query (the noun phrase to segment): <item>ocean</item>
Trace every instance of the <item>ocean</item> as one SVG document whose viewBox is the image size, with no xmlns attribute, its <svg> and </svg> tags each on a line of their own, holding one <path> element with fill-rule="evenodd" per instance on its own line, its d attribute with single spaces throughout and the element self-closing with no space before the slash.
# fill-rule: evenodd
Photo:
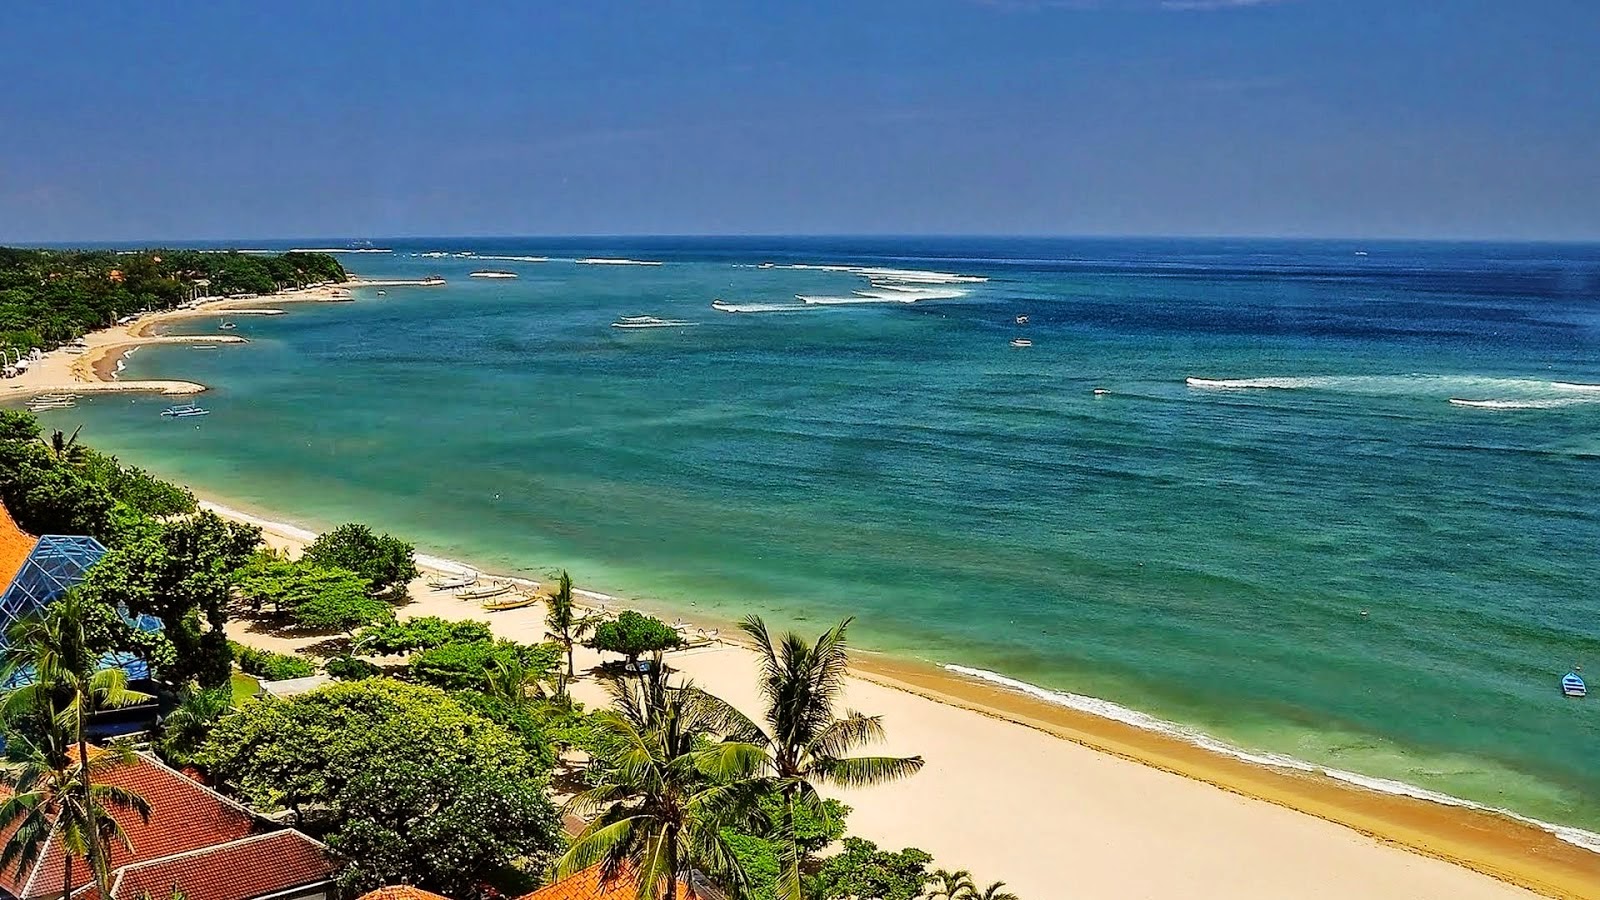
<svg viewBox="0 0 1600 900">
<path fill-rule="evenodd" d="M 163 398 L 98 397 L 45 418 L 54 427 L 84 426 L 84 440 L 231 504 L 319 528 L 359 519 L 485 569 L 541 575 L 565 566 L 581 584 L 691 616 L 732 619 L 752 611 L 814 632 L 848 615 L 857 645 L 1019 685 L 1061 702 L 1196 735 L 1279 764 L 1310 764 L 1387 789 L 1437 793 L 1575 828 L 1600 832 L 1600 704 L 1562 699 L 1557 680 L 1576 664 L 1600 672 L 1600 246 L 1293 241 L 928 238 L 439 238 L 382 242 L 394 252 L 342 256 L 352 271 L 378 279 L 444 275 L 445 287 L 361 288 L 356 304 L 296 304 L 282 317 L 233 316 L 247 347 L 145 346 L 127 360 L 124 378 L 188 378 L 209 384 L 206 419 L 162 420 Z M 216 319 L 196 319 L 172 330 L 212 334 Z M 484 268 L 516 272 L 516 280 L 468 277 Z M 592 256 L 662 265 L 579 264 Z M 343 246 L 297 240 L 258 247 Z"/>
</svg>

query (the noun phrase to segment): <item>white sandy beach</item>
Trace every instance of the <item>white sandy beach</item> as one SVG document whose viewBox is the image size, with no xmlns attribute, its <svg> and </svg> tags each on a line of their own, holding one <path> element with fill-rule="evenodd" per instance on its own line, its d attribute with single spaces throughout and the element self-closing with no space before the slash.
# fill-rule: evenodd
<svg viewBox="0 0 1600 900">
<path fill-rule="evenodd" d="M 846 699 L 850 707 L 884 716 L 889 738 L 887 752 L 924 755 L 926 768 L 906 783 L 835 794 L 853 807 L 850 831 L 892 849 L 916 845 L 934 854 L 938 866 L 971 869 L 984 882 L 1001 879 L 1027 900 L 1067 897 L 1098 898 L 1224 897 L 1251 900 L 1286 898 L 1509 898 L 1538 896 L 1531 891 L 1440 859 L 1425 856 L 1316 816 L 1094 749 L 1003 717 L 1001 710 L 987 714 L 886 685 L 882 677 L 870 672 L 850 678 Z M 668 663 L 700 685 L 755 713 L 755 652 L 734 643 L 668 654 Z M 419 578 L 403 614 L 486 620 L 504 637 L 529 642 L 544 639 L 543 606 L 489 613 L 472 602 L 429 590 Z M 234 638 L 281 651 L 314 642 L 244 630 Z M 309 536 L 304 531 L 269 527 L 269 544 L 293 551 Z M 602 683 L 589 676 L 574 686 L 574 695 L 590 706 L 606 702 Z M 580 648 L 577 659 L 580 675 L 600 662 L 598 654 Z"/>
</svg>

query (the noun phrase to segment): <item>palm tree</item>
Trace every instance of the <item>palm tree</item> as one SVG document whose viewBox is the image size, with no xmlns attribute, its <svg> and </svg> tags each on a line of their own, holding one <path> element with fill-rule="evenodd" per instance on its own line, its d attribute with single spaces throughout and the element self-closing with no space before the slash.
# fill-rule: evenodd
<svg viewBox="0 0 1600 900">
<path fill-rule="evenodd" d="M 118 667 L 99 669 L 101 653 L 96 644 L 112 611 L 95 607 L 71 590 L 40 615 L 17 622 L 8 633 L 10 644 L 0 656 L 0 684 L 19 685 L 6 692 L 1 706 L 6 717 L 29 718 L 44 736 L 44 750 L 9 776 L 17 800 L 25 796 L 35 798 L 22 805 L 5 804 L 14 821 L 33 810 L 54 815 L 68 861 L 68 880 L 73 857 L 86 860 L 104 897 L 109 895 L 109 853 L 112 839 L 127 844 L 127 838 L 107 807 L 130 810 L 147 820 L 150 807 L 142 798 L 124 789 L 93 784 L 92 771 L 104 768 L 107 759 L 114 763 L 116 754 L 102 753 L 98 762 L 90 759 L 86 728 L 96 709 L 129 705 L 148 699 L 148 695 L 128 689 L 126 673 Z M 59 791 L 60 801 L 45 803 Z"/>
<path fill-rule="evenodd" d="M 677 900 L 679 880 L 698 870 L 716 878 L 738 898 L 747 891 L 746 875 L 719 833 L 724 825 L 748 822 L 756 800 L 765 789 L 764 781 L 751 778 L 762 764 L 761 748 L 736 742 L 711 743 L 725 728 L 724 704 L 690 684 L 670 687 L 660 675 L 612 685 L 613 707 L 595 714 L 595 726 L 609 748 L 607 780 L 570 800 L 568 810 L 582 817 L 599 813 L 575 840 L 556 866 L 557 877 L 565 877 L 599 863 L 604 877 L 635 879 L 638 900 Z"/>
<path fill-rule="evenodd" d="M 1012 892 L 1004 890 L 1005 882 L 997 880 L 981 891 L 972 886 L 965 896 L 974 900 L 1019 900 L 1018 896 Z"/>
<path fill-rule="evenodd" d="M 178 705 L 162 721 L 157 747 L 162 757 L 174 765 L 183 766 L 191 763 L 195 753 L 219 720 L 231 710 L 233 700 L 231 686 L 225 685 L 219 688 L 203 689 L 192 687 L 185 689 Z"/>
<path fill-rule="evenodd" d="M 562 570 L 558 580 L 556 592 L 547 599 L 547 638 L 554 640 L 564 648 L 567 661 L 565 678 L 559 684 L 559 690 L 564 696 L 567 681 L 575 677 L 574 648 L 594 626 L 595 622 L 591 617 L 580 616 L 573 602 L 571 577 L 566 570 Z"/>
<path fill-rule="evenodd" d="M 0 871 L 15 866 L 19 872 L 36 862 L 54 835 L 63 850 L 63 896 L 70 896 L 74 889 L 75 861 L 85 860 L 104 897 L 109 886 L 109 850 L 115 842 L 132 849 L 126 834 L 111 812 L 132 812 L 147 820 L 150 808 L 140 796 L 122 787 L 94 783 L 94 775 L 111 766 L 130 762 L 131 751 L 107 752 L 84 764 L 70 747 L 56 742 L 66 735 L 47 731 L 41 742 L 24 742 L 20 760 L 8 766 L 4 779 L 13 792 L 0 808 L 0 829 L 16 828 L 0 852 Z"/>
<path fill-rule="evenodd" d="M 963 900 L 976 891 L 976 887 L 968 870 L 958 870 L 953 872 L 938 868 L 930 877 L 931 884 L 926 893 L 927 900 Z"/>
<path fill-rule="evenodd" d="M 801 872 L 804 854 L 794 829 L 795 806 L 821 807 L 818 783 L 860 788 L 911 776 L 923 766 L 922 757 L 849 756 L 850 751 L 884 737 L 881 718 L 846 710 L 841 718 L 835 712 L 848 666 L 846 630 L 852 619 L 844 619 L 810 646 L 795 632 L 787 632 L 775 645 L 761 617 L 751 615 L 739 626 L 755 640 L 760 656 L 760 691 L 766 704 L 765 729 L 730 708 L 724 711 L 730 721 L 729 736 L 735 740 L 752 744 L 762 749 L 769 788 L 780 792 L 784 805 L 782 832 L 785 838 L 777 894 L 778 900 L 802 900 Z"/>
<path fill-rule="evenodd" d="M 531 697 L 543 698 L 543 684 L 549 672 L 541 672 L 530 668 L 517 656 L 493 659 L 486 667 L 484 675 L 483 693 L 503 700 L 518 708 L 528 705 Z"/>
<path fill-rule="evenodd" d="M 54 430 L 51 435 L 48 444 L 51 454 L 57 461 L 75 465 L 83 461 L 86 455 L 85 448 L 78 443 L 78 436 L 82 426 L 80 425 L 69 437 L 59 430 Z"/>
</svg>

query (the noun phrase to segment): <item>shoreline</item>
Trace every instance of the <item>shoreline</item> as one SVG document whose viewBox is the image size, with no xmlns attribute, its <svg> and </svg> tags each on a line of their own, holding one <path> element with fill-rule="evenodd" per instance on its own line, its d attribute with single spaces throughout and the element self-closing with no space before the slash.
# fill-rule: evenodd
<svg viewBox="0 0 1600 900">
<path fill-rule="evenodd" d="M 857 648 L 852 655 L 850 680 L 1042 735 L 1055 741 L 1236 796 L 1247 802 L 1269 804 L 1411 854 L 1495 879 L 1499 883 L 1554 897 L 1600 897 L 1600 853 L 1563 838 L 1549 825 L 1502 811 L 1377 790 L 1331 776 L 1307 763 L 1304 770 L 1256 761 L 1247 754 L 1221 752 L 1179 736 L 1054 703 L 1022 691 L 930 664 Z M 296 550 L 315 536 L 313 530 L 202 498 L 202 506 L 225 517 L 261 526 L 272 547 Z M 536 584 L 527 578 L 495 575 L 464 561 L 419 552 L 417 558 L 422 577 L 471 569 L 486 578 Z M 574 586 L 582 607 L 615 610 L 633 607 L 656 613 L 673 608 Z M 669 662 L 714 693 L 728 694 L 725 676 L 708 676 L 693 666 L 704 650 L 668 654 Z M 753 651 L 739 636 L 728 637 L 727 623 L 703 620 L 697 624 L 718 627 L 721 648 L 753 658 Z M 542 604 L 528 609 L 497 613 L 487 619 L 493 626 L 521 621 L 536 613 L 535 624 L 542 628 Z M 406 615 L 442 614 L 436 601 Z M 454 615 L 476 612 L 463 604 Z"/>
<path fill-rule="evenodd" d="M 1600 898 L 1600 857 L 1537 823 L 1507 813 L 1376 790 L 1313 771 L 1273 765 L 1210 749 L 1185 738 L 1061 705 L 1019 689 L 952 672 L 937 666 L 858 650 L 853 659 L 850 691 L 877 689 L 882 704 L 900 705 L 893 695 L 916 699 L 919 720 L 956 713 L 960 730 L 985 731 L 991 722 L 1007 736 L 964 772 L 967 780 L 982 781 L 983 768 L 1009 761 L 1010 743 L 1028 732 L 1050 740 L 1043 752 L 1053 757 L 1068 746 L 1103 760 L 1078 765 L 1102 770 L 1113 760 L 1228 794 L 1243 803 L 1287 810 L 1367 842 L 1370 848 L 1404 849 L 1408 858 L 1431 859 L 1548 895 Z M 117 362 L 143 344 L 182 342 L 241 343 L 233 336 L 159 336 L 150 332 L 165 322 L 222 314 L 264 313 L 262 303 L 349 300 L 347 288 L 421 282 L 352 281 L 262 297 L 221 298 L 191 309 L 152 314 L 85 336 L 86 349 L 76 356 L 59 349 L 0 390 L 0 402 L 46 392 L 152 391 L 193 394 L 207 388 L 191 381 L 115 381 Z M 849 801 L 874 811 L 877 832 L 866 835 L 889 847 L 920 843 L 947 864 L 973 867 L 1025 889 L 1026 880 L 1015 863 L 979 866 L 961 852 L 937 852 L 936 836 L 895 836 L 919 828 L 898 805 L 884 810 L 876 792 Z M 673 661 L 715 692 L 736 691 L 748 686 L 728 673 L 749 666 L 749 650 L 724 638 L 728 653 L 674 655 Z M 283 546 L 303 545 L 313 534 L 270 517 L 207 502 L 218 513 L 260 524 Z M 633 606 L 660 614 L 676 614 L 671 604 L 621 598 L 590 590 L 578 590 L 585 602 L 615 609 Z M 541 640 L 542 611 L 532 632 L 524 627 L 539 607 L 494 614 L 496 631 L 508 627 L 525 640 Z M 1007 814 L 1033 799 L 1025 793 L 998 792 L 985 800 Z M 1013 843 L 987 831 L 967 838 L 1003 858 Z M 467 562 L 419 555 L 419 567 L 442 573 L 471 567 Z M 1119 798 L 1142 810 L 1144 798 L 1123 793 Z M 891 714 L 891 736 L 906 712 Z M 906 751 L 936 755 L 921 744 Z M 726 635 L 727 623 L 714 623 Z M 1239 890 L 1216 891 L 1241 896 Z"/>
<path fill-rule="evenodd" d="M 174 343 L 241 344 L 249 341 L 233 335 L 164 335 L 151 333 L 156 327 L 172 322 L 231 313 L 235 315 L 281 315 L 285 311 L 268 307 L 282 303 L 325 302 L 348 302 L 354 299 L 351 291 L 357 288 L 400 286 L 439 286 L 443 281 L 394 279 L 362 279 L 353 275 L 345 282 L 319 284 L 262 295 L 212 298 L 192 307 L 143 314 L 124 324 L 110 326 L 85 334 L 79 348 L 64 346 L 48 352 L 26 372 L 0 383 L 0 403 L 21 400 L 44 393 L 116 393 L 133 392 L 179 395 L 198 394 L 208 389 L 206 385 L 186 380 L 117 380 L 121 360 L 135 349 L 148 344 Z"/>
</svg>

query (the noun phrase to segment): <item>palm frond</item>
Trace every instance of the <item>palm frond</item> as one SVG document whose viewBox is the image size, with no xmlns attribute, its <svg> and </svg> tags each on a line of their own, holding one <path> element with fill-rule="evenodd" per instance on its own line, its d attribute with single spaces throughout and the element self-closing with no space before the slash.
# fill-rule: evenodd
<svg viewBox="0 0 1600 900">
<path fill-rule="evenodd" d="M 821 781 L 849 788 L 873 786 L 908 777 L 914 774 L 924 766 L 924 760 L 919 756 L 906 757 L 861 757 L 837 758 L 820 761 L 811 770 Z"/>
</svg>

